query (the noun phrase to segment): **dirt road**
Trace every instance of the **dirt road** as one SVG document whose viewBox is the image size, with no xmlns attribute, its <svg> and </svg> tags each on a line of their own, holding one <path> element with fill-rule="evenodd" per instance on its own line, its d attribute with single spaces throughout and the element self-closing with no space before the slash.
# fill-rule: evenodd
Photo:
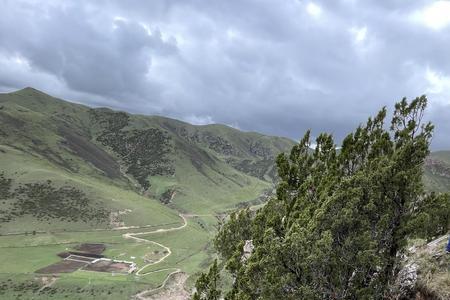
<svg viewBox="0 0 450 300">
<path fill-rule="evenodd" d="M 183 224 L 179 226 L 165 229 L 160 229 L 149 231 L 134 233 L 126 233 L 122 235 L 123 238 L 128 239 L 133 239 L 138 242 L 151 243 L 161 247 L 165 249 L 166 254 L 158 260 L 154 262 L 149 263 L 141 267 L 136 273 L 136 275 L 144 276 L 149 274 L 153 272 L 150 272 L 141 274 L 142 270 L 150 266 L 157 264 L 161 262 L 168 257 L 172 253 L 170 248 L 157 242 L 150 240 L 136 237 L 142 235 L 146 235 L 156 233 L 161 233 L 175 231 L 183 229 L 187 226 L 187 219 L 183 214 L 178 215 L 183 219 Z"/>
</svg>

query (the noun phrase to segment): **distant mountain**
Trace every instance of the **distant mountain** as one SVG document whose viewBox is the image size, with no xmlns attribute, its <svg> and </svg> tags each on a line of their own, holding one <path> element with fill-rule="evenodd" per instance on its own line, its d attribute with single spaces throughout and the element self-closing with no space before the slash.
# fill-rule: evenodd
<svg viewBox="0 0 450 300">
<path fill-rule="evenodd" d="M 140 220 L 138 205 L 133 213 L 118 214 L 131 206 L 122 199 L 111 200 L 110 191 L 115 189 L 133 191 L 156 200 L 153 205 L 164 211 L 163 204 L 183 212 L 196 213 L 206 213 L 223 211 L 252 200 L 257 204 L 259 195 L 271 190 L 276 176 L 274 160 L 278 153 L 289 150 L 295 143 L 290 139 L 240 131 L 224 125 L 214 125 L 196 126 L 166 117 L 134 115 L 105 108 L 91 108 L 52 97 L 31 87 L 16 92 L 0 95 L 0 161 L 5 185 L 11 178 L 10 191 L 17 198 L 27 198 L 20 204 L 5 203 L 0 207 L 8 224 L 18 224 L 29 217 L 39 219 L 39 226 L 57 218 L 62 222 L 77 222 L 84 224 L 87 220 L 70 220 L 61 214 L 63 210 L 54 207 L 50 200 L 41 202 L 28 196 L 33 188 L 31 184 L 39 184 L 34 190 L 45 189 L 57 199 L 62 198 L 65 207 L 77 207 L 78 203 L 58 189 L 72 187 L 82 192 L 92 207 L 77 211 L 89 217 L 89 211 L 96 211 L 92 218 L 106 226 L 111 226 L 113 215 L 119 216 L 116 221 L 129 225 L 131 221 Z M 26 211 L 19 210 L 27 203 L 33 207 Z M 78 214 L 75 209 L 70 215 Z M 44 182 L 48 179 L 52 181 L 48 184 Z"/>
<path fill-rule="evenodd" d="M 425 172 L 424 181 L 428 189 L 435 191 L 442 192 L 446 192 L 450 191 L 450 151 L 439 151 L 437 152 L 431 153 L 425 162 Z"/>
</svg>

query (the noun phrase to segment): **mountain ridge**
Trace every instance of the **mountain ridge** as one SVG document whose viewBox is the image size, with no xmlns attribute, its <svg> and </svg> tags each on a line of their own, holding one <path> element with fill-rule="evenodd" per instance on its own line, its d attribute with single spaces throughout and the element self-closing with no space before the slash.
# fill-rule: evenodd
<svg viewBox="0 0 450 300">
<path fill-rule="evenodd" d="M 148 114 L 134 113 L 123 110 L 105 106 L 92 106 L 69 100 L 53 96 L 35 88 L 29 86 L 18 90 L 4 93 L 0 93 L 0 95 L 7 95 L 21 93 L 34 93 L 39 94 L 43 96 L 51 98 L 57 102 L 62 101 L 70 104 L 88 109 L 105 110 L 116 112 L 122 112 L 138 117 L 146 117 L 165 120 L 169 121 L 174 122 L 182 123 L 182 125 L 187 125 L 196 127 L 201 128 L 209 128 L 217 126 L 229 128 L 227 129 L 241 133 L 254 134 L 267 137 L 284 139 L 289 140 L 295 143 L 296 141 L 288 137 L 268 134 L 262 133 L 256 131 L 250 130 L 245 130 L 239 129 L 229 125 L 221 123 L 197 124 L 192 124 L 187 121 L 175 118 L 162 115 L 154 114 Z"/>
<path fill-rule="evenodd" d="M 253 199 L 257 202 L 258 195 L 268 193 L 276 180 L 275 158 L 280 152 L 289 152 L 295 142 L 287 138 L 242 131 L 223 124 L 193 125 L 183 121 L 161 116 L 136 115 L 103 107 L 95 108 L 53 97 L 30 87 L 15 92 L 0 94 L 0 131 L 1 145 L 10 147 L 27 155 L 46 161 L 56 168 L 105 181 L 119 187 L 133 190 L 149 197 L 159 199 L 162 203 L 183 212 L 203 212 L 227 210 Z M 426 161 L 424 181 L 428 189 L 438 191 L 450 190 L 450 152 L 442 151 L 431 154 Z"/>
<path fill-rule="evenodd" d="M 16 160 L 22 175 L 18 174 L 13 166 L 2 170 L 8 178 L 12 178 L 17 184 L 26 183 L 34 184 L 40 177 L 33 169 L 48 170 L 55 186 L 62 186 L 61 173 L 67 177 L 80 176 L 86 179 L 94 179 L 104 184 L 136 192 L 147 197 L 159 200 L 162 204 L 182 212 L 195 213 L 220 212 L 253 200 L 259 203 L 258 197 L 272 189 L 276 176 L 274 161 L 278 153 L 288 151 L 294 144 L 292 140 L 250 132 L 243 132 L 225 125 L 194 125 L 168 117 L 137 115 L 105 108 L 93 108 L 53 97 L 33 88 L 26 88 L 15 92 L 0 94 L 1 153 L 0 160 L 7 167 L 6 160 Z M 115 204 L 101 196 L 103 205 Z M 115 211 L 127 208 L 109 208 Z M 28 167 L 25 161 L 32 161 Z M 99 193 L 94 189 L 91 194 Z"/>
</svg>

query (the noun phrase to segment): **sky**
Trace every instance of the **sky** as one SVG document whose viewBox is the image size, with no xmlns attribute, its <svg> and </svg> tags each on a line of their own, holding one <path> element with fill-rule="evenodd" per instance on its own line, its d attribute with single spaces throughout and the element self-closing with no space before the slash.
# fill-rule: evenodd
<svg viewBox="0 0 450 300">
<path fill-rule="evenodd" d="M 348 133 L 384 106 L 392 110 L 394 103 L 404 97 L 413 98 L 426 93 L 430 102 L 426 117 L 436 125 L 432 149 L 450 149 L 450 1 L 400 0 L 330 0 L 326 1 L 274 0 L 154 0 L 150 1 L 20 0 L 0 0 L 0 93 L 30 86 L 60 98 L 93 106 L 105 106 L 134 113 L 163 115 L 196 124 L 223 123 L 239 129 L 289 137 L 298 140 L 309 127 L 315 136 L 324 131 L 333 133 L 338 142 Z"/>
</svg>

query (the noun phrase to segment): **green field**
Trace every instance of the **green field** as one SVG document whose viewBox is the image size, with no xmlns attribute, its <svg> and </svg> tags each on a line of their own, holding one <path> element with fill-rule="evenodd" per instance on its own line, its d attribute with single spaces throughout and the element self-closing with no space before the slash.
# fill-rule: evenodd
<svg viewBox="0 0 450 300">
<path fill-rule="evenodd" d="M 170 248 L 171 253 L 164 261 L 143 269 L 139 275 L 119 275 L 113 276 L 109 273 L 91 272 L 79 270 L 73 273 L 59 275 L 54 285 L 40 293 L 34 291 L 18 289 L 14 291 L 16 285 L 36 283 L 36 289 L 42 286 L 41 276 L 32 273 L 36 270 L 61 260 L 56 254 L 69 249 L 81 242 L 101 242 L 107 244 L 107 249 L 104 254 L 109 257 L 136 262 L 139 270 L 146 265 L 144 258 L 152 258 L 156 260 L 161 258 L 163 249 L 150 242 L 138 242 L 121 237 L 125 230 L 120 230 L 96 232 L 65 232 L 28 235 L 0 236 L 0 255 L 4 260 L 0 267 L 0 284 L 7 284 L 9 278 L 15 279 L 10 284 L 7 291 L 0 292 L 0 298 L 9 299 L 21 296 L 26 299 L 32 295 L 38 299 L 52 298 L 59 299 L 69 297 L 68 299 L 80 299 L 93 298 L 104 299 L 108 298 L 117 299 L 122 299 L 140 291 L 159 286 L 169 273 L 179 269 L 188 274 L 194 274 L 204 269 L 214 255 L 210 243 L 211 237 L 215 234 L 215 217 L 193 217 L 188 220 L 187 226 L 182 229 L 165 233 L 157 233 L 139 236 L 150 241 L 154 241 Z M 159 255 L 154 255 L 155 250 L 160 251 Z M 146 229 L 152 231 L 156 229 Z"/>
<path fill-rule="evenodd" d="M 8 146 L 0 145 L 1 154 L 0 159 L 2 170 L 6 176 L 14 177 L 18 182 L 23 183 L 35 182 L 37 177 L 47 180 L 51 180 L 54 184 L 59 186 L 68 185 L 72 186 L 84 191 L 90 198 L 101 202 L 103 207 L 111 211 L 122 211 L 129 210 L 121 216 L 122 221 L 128 226 L 172 224 L 180 221 L 176 212 L 162 205 L 157 201 L 143 197 L 133 191 L 107 182 L 99 178 L 83 176 L 79 174 L 70 173 L 64 170 L 56 168 L 47 162 L 25 154 L 15 149 Z M 93 227 L 107 229 L 109 224 L 93 224 L 82 222 L 72 222 L 69 224 L 54 219 L 49 222 L 41 222 L 30 216 L 23 216 L 11 222 L 1 224 L 0 229 L 0 233 L 29 232 L 37 229 L 46 231 L 79 230 L 91 230 Z"/>
</svg>

